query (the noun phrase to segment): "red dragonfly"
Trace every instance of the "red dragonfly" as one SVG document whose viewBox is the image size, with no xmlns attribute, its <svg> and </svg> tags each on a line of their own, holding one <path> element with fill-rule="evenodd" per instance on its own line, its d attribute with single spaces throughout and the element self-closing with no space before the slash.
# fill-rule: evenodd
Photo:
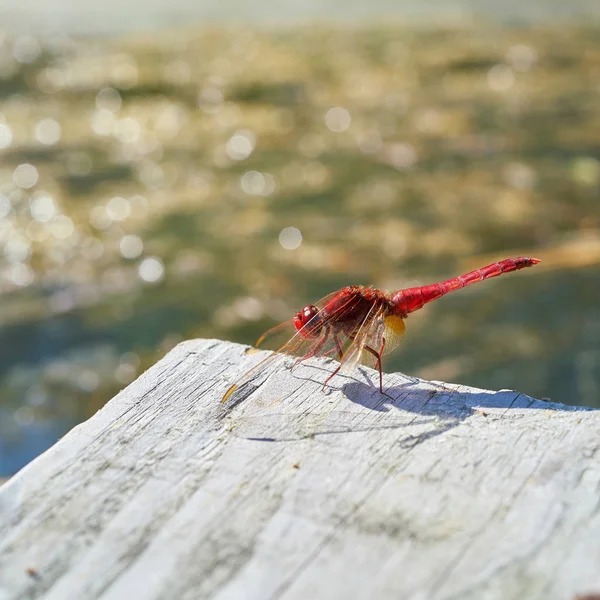
<svg viewBox="0 0 600 600">
<path fill-rule="evenodd" d="M 315 304 L 309 304 L 296 314 L 294 318 L 269 330 L 258 339 L 257 346 L 267 337 L 277 331 L 293 324 L 296 332 L 281 348 L 258 364 L 227 390 L 221 402 L 227 401 L 236 389 L 248 382 L 269 363 L 282 355 L 294 355 L 297 359 L 293 366 L 311 357 L 336 355 L 341 364 L 329 375 L 322 388 L 340 371 L 350 372 L 359 364 L 374 366 L 379 372 L 380 391 L 383 395 L 382 356 L 392 351 L 401 342 L 405 329 L 404 321 L 409 314 L 421 308 L 426 304 L 451 292 L 477 282 L 538 264 L 540 260 L 535 258 L 519 257 L 506 259 L 441 282 L 387 293 L 378 289 L 359 286 L 349 286 L 328 295 Z"/>
</svg>

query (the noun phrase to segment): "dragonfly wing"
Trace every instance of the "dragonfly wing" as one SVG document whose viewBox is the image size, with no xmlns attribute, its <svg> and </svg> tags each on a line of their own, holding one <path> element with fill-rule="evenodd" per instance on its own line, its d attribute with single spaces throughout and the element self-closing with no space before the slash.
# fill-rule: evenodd
<svg viewBox="0 0 600 600">
<path fill-rule="evenodd" d="M 334 354 L 336 345 L 333 339 L 329 340 L 320 347 L 316 349 L 315 338 L 305 335 L 318 319 L 322 318 L 322 309 L 343 290 L 339 290 L 325 296 L 314 304 L 318 310 L 314 317 L 305 324 L 301 331 L 297 331 L 294 326 L 294 320 L 291 319 L 268 330 L 260 336 L 255 345 L 274 350 L 278 352 L 302 358 L 308 355 L 313 356 L 320 356 Z M 358 300 L 350 297 L 346 302 L 338 306 L 336 310 L 327 314 L 325 325 L 338 319 L 343 313 L 352 309 Z M 325 333 L 325 327 L 322 332 Z M 346 336 L 337 336 L 341 338 Z"/>
<path fill-rule="evenodd" d="M 286 357 L 296 357 L 299 361 L 313 352 L 318 340 L 308 339 L 296 332 L 295 334 L 261 361 L 247 371 L 231 385 L 222 398 L 222 402 L 226 402 L 234 393 L 238 389 L 246 385 L 256 378 L 262 371 L 271 365 L 275 365 L 279 361 L 284 362 Z M 281 335 L 287 325 L 292 325 L 289 321 L 269 330 L 259 338 L 258 343 L 266 339 L 272 344 L 277 338 L 277 334 Z"/>
<path fill-rule="evenodd" d="M 284 339 L 289 339 L 293 332 L 293 320 L 290 319 L 275 326 L 269 329 L 262 334 L 254 344 L 256 349 L 266 341 L 269 345 L 273 345 L 275 339 L 285 336 Z M 276 346 L 281 346 L 281 340 Z"/>
<path fill-rule="evenodd" d="M 296 363 L 312 357 L 326 356 L 338 359 L 341 350 L 348 341 L 347 336 L 339 333 L 334 337 L 327 326 L 327 321 L 332 322 L 344 312 L 352 309 L 357 299 L 350 298 L 347 302 L 338 307 L 335 312 L 327 315 L 327 319 L 320 335 L 316 337 L 307 337 L 301 334 L 309 330 L 314 319 L 320 318 L 319 312 L 299 331 L 297 331 L 285 341 L 290 334 L 290 330 L 294 331 L 293 320 L 288 321 L 270 329 L 259 338 L 257 345 L 266 340 L 271 348 L 276 348 L 273 353 L 249 370 L 231 385 L 223 397 L 222 402 L 227 401 L 235 391 L 257 377 L 258 373 L 277 360 L 281 360 L 285 356 L 292 356 L 297 358 Z M 317 302 L 316 305 L 320 310 L 341 291 L 337 291 L 326 296 Z M 275 346 L 278 339 L 281 345 Z"/>
<path fill-rule="evenodd" d="M 348 373 L 352 371 L 360 364 L 373 367 L 376 365 L 376 358 L 374 354 L 367 349 L 367 347 L 372 349 L 378 352 L 381 347 L 385 331 L 385 320 L 383 316 L 383 307 L 373 306 L 363 321 L 352 343 L 344 354 L 342 361 L 341 371 Z"/>
<path fill-rule="evenodd" d="M 253 367 L 247 371 L 240 377 L 238 377 L 235 381 L 227 390 L 222 398 L 221 402 L 225 402 L 240 388 L 251 382 L 253 380 L 265 369 L 270 365 L 275 365 L 278 361 L 282 361 L 285 359 L 285 355 L 275 352 L 273 352 L 266 357 Z"/>
</svg>

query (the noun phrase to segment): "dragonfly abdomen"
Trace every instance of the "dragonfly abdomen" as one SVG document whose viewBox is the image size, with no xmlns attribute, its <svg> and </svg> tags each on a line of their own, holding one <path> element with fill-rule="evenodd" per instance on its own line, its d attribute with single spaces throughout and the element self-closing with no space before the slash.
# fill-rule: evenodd
<svg viewBox="0 0 600 600">
<path fill-rule="evenodd" d="M 391 302 L 395 312 L 401 316 L 405 316 L 409 313 L 419 309 L 426 304 L 448 293 L 480 281 L 534 265 L 540 262 L 540 259 L 523 257 L 505 259 L 456 277 L 437 283 L 400 290 L 392 295 Z"/>
</svg>

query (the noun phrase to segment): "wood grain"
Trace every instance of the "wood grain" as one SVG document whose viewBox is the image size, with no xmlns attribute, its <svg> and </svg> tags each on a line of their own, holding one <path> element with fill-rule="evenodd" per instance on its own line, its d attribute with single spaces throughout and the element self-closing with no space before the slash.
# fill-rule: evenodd
<svg viewBox="0 0 600 600">
<path fill-rule="evenodd" d="M 0 599 L 229 599 L 381 598 L 398 599 L 568 599 L 600 590 L 600 412 L 539 401 L 512 391 L 491 392 L 452 384 L 440 385 L 390 373 L 383 382 L 393 401 L 377 392 L 377 374 L 369 369 L 334 378 L 328 394 L 320 389 L 334 363 L 314 359 L 291 372 L 280 362 L 261 373 L 226 404 L 219 401 L 231 382 L 265 354 L 245 354 L 245 347 L 212 339 L 184 342 L 87 420 L 0 488 Z"/>
</svg>

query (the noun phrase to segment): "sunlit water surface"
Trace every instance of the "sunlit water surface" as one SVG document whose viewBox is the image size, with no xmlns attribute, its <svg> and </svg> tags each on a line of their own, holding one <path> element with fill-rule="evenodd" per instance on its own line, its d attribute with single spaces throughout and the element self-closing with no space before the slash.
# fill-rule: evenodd
<svg viewBox="0 0 600 600">
<path fill-rule="evenodd" d="M 253 342 L 261 331 L 290 316 L 301 307 L 346 284 L 371 284 L 391 290 L 448 277 L 501 258 L 523 254 L 543 258 L 542 265 L 458 292 L 409 317 L 405 344 L 385 362 L 385 369 L 494 389 L 509 388 L 567 403 L 600 406 L 600 144 L 600 29 L 589 25 L 508 29 L 461 27 L 438 29 L 301 27 L 260 33 L 236 28 L 128 36 L 121 39 L 5 36 L 0 46 L 0 432 L 0 476 L 13 473 L 70 428 L 93 413 L 180 340 L 199 336 Z"/>
</svg>

